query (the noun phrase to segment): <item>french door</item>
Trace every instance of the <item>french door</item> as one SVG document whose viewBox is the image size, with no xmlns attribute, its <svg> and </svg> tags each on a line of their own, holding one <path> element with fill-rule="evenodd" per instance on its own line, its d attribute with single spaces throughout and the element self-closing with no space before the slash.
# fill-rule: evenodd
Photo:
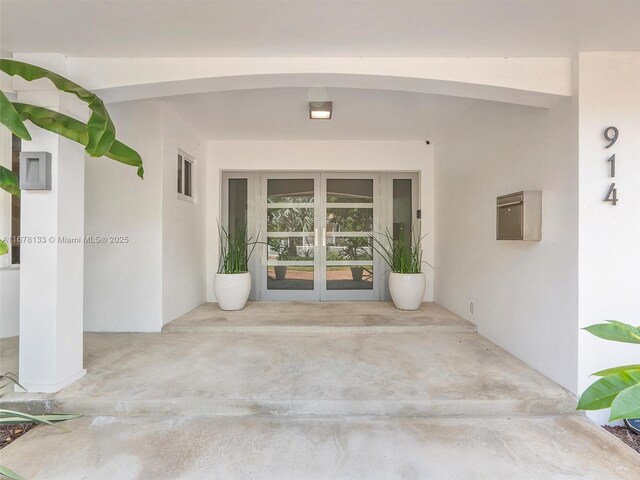
<svg viewBox="0 0 640 480">
<path fill-rule="evenodd" d="M 261 178 L 262 206 L 262 236 L 265 242 L 261 264 L 261 298 L 269 300 L 378 300 L 380 278 L 376 277 L 378 260 L 371 244 L 371 233 L 379 231 L 379 175 L 369 173 L 264 173 Z"/>
</svg>

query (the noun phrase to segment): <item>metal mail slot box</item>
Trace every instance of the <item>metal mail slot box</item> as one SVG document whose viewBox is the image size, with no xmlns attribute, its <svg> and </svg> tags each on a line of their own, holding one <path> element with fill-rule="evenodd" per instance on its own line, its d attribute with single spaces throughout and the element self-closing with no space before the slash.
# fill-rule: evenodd
<svg viewBox="0 0 640 480">
<path fill-rule="evenodd" d="M 526 190 L 502 196 L 497 198 L 497 240 L 513 240 L 540 241 L 542 237 L 542 191 Z"/>
</svg>

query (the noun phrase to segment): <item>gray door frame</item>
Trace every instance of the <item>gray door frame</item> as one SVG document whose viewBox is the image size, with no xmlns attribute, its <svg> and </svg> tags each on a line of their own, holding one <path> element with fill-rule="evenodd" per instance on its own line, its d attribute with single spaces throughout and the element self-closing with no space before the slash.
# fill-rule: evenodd
<svg viewBox="0 0 640 480">
<path fill-rule="evenodd" d="M 250 171 L 237 171 L 221 171 L 220 200 L 220 220 L 222 225 L 228 226 L 228 190 L 229 178 L 247 178 L 247 219 L 249 234 L 253 236 L 259 235 L 259 241 L 267 242 L 266 187 L 268 178 L 314 178 L 315 201 L 313 205 L 314 209 L 314 290 L 267 290 L 267 270 L 268 262 L 266 245 L 258 245 L 249 263 L 252 279 L 251 300 L 309 301 L 374 300 L 389 300 L 388 283 L 388 266 L 374 253 L 373 265 L 374 275 L 374 288 L 370 290 L 326 290 L 326 248 L 322 247 L 322 228 L 326 223 L 326 208 L 325 203 L 327 178 L 374 178 L 374 231 L 379 234 L 393 227 L 393 179 L 411 179 L 412 197 L 412 221 L 417 221 L 417 212 L 420 208 L 420 172 L 368 171 L 282 171 L 272 170 Z"/>
</svg>

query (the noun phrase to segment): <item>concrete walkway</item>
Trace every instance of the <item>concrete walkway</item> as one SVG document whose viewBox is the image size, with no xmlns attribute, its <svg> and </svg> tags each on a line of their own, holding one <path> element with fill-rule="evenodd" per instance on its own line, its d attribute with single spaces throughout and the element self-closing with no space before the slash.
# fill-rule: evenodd
<svg viewBox="0 0 640 480">
<path fill-rule="evenodd" d="M 2 451 L 2 462 L 31 479 L 211 479 L 406 479 L 496 479 L 623 479 L 640 478 L 640 456 L 575 412 L 575 397 L 476 333 L 471 324 L 431 303 L 416 313 L 398 312 L 383 304 L 355 304 L 253 304 L 245 312 L 222 313 L 207 304 L 168 326 L 164 334 L 85 334 L 86 377 L 56 395 L 10 394 L 1 399 L 3 406 L 33 411 L 81 412 L 89 416 L 68 423 L 72 434 L 39 427 Z M 13 370 L 17 356 L 17 339 L 2 340 L 2 370 Z"/>
<path fill-rule="evenodd" d="M 363 417 L 285 417 L 263 416 L 229 417 L 100 417 L 78 419 L 67 423 L 72 432 L 67 434 L 53 429 L 38 428 L 2 451 L 2 461 L 32 480 L 210 480 L 248 479 L 255 480 L 481 480 L 609 480 L 614 479 L 637 480 L 640 464 L 636 453 L 580 416 L 471 419 Z"/>
</svg>

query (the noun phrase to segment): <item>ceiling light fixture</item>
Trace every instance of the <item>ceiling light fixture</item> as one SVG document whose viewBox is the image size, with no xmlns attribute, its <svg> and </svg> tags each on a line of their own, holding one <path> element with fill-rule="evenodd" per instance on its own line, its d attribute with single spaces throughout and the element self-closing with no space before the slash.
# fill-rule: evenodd
<svg viewBox="0 0 640 480">
<path fill-rule="evenodd" d="M 314 119 L 327 120 L 331 119 L 332 115 L 332 101 L 326 101 L 324 102 L 309 102 L 309 113 L 310 119 Z"/>
</svg>

